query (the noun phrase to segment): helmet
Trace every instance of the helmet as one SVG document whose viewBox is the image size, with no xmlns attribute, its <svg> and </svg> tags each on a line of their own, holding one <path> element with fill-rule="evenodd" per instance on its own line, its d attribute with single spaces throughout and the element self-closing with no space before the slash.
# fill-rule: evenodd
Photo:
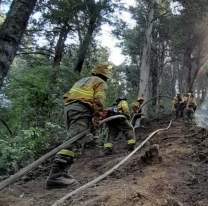
<svg viewBox="0 0 208 206">
<path fill-rule="evenodd" d="M 144 98 L 140 97 L 136 100 L 138 101 L 140 101 L 144 102 Z"/>
<path fill-rule="evenodd" d="M 94 65 L 94 69 L 92 69 L 92 74 L 97 75 L 95 74 L 99 74 L 105 76 L 107 78 L 111 78 L 112 76 L 112 71 L 111 73 L 112 66 L 107 64 L 103 64 L 97 63 Z"/>
<path fill-rule="evenodd" d="M 124 96 L 119 97 L 116 101 L 117 103 L 121 101 L 121 100 L 125 100 L 126 102 L 126 97 Z"/>
<path fill-rule="evenodd" d="M 177 95 L 180 95 L 182 93 L 178 92 L 177 91 Z"/>
</svg>

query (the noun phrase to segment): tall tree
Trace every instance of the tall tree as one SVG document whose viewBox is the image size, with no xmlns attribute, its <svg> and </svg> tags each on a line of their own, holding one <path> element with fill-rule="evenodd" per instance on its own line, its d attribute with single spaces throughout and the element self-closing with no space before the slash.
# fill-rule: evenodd
<svg viewBox="0 0 208 206">
<path fill-rule="evenodd" d="M 14 59 L 24 32 L 27 26 L 28 21 L 37 1 L 38 0 L 13 0 L 12 4 L 5 21 L 2 26 L 0 32 L 0 89 L 1 89 L 3 82 L 4 78 L 5 78 Z"/>
<path fill-rule="evenodd" d="M 145 38 L 144 36 L 143 50 L 141 64 L 140 84 L 139 89 L 139 96 L 145 98 L 143 99 L 148 99 L 149 95 L 149 84 L 150 66 L 150 57 L 151 45 L 152 31 L 153 25 L 154 9 L 156 1 L 157 0 L 152 0 L 148 1 L 148 16 L 146 21 Z M 145 114 L 147 113 L 147 109 L 145 107 L 143 113 Z"/>
<path fill-rule="evenodd" d="M 101 26 L 102 22 L 110 22 L 110 13 L 114 13 L 114 8 L 116 4 L 109 0 L 101 0 L 97 1 L 93 0 L 86 0 L 86 8 L 85 12 L 88 17 L 88 20 L 86 24 L 86 31 L 83 39 L 84 40 L 80 39 L 80 44 L 78 52 L 78 57 L 75 66 L 74 70 L 80 73 L 88 51 L 89 49 L 90 44 L 92 41 L 95 30 Z M 118 2 L 121 0 L 117 0 L 114 2 Z M 107 18 L 104 17 L 107 16 Z"/>
</svg>

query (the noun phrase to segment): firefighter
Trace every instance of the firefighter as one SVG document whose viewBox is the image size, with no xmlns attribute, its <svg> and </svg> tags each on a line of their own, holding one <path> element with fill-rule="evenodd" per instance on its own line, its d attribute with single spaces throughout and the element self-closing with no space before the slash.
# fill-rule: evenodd
<svg viewBox="0 0 208 206">
<path fill-rule="evenodd" d="M 136 114 L 141 113 L 140 105 L 141 106 L 143 104 L 144 100 L 142 97 L 139 97 L 137 101 L 138 102 L 132 103 L 132 114 Z"/>
<path fill-rule="evenodd" d="M 195 99 L 194 98 L 193 94 L 190 92 L 186 95 L 188 96 L 185 96 L 183 100 L 184 104 L 183 117 L 184 122 L 184 126 L 187 127 L 190 125 L 195 125 L 195 117 L 194 113 L 197 107 L 197 104 Z"/>
<path fill-rule="evenodd" d="M 181 97 L 181 93 L 179 91 L 175 97 L 174 96 L 173 102 L 176 112 L 176 118 L 178 118 L 179 117 L 179 113 L 180 113 L 180 117 L 182 117 L 183 115 L 183 105 L 184 107 L 183 102 Z"/>
<path fill-rule="evenodd" d="M 139 114 L 137 113 L 141 113 L 140 105 L 141 106 L 143 104 L 144 100 L 142 97 L 140 97 L 136 100 L 138 101 L 134 103 L 132 103 L 132 115 L 131 113 L 132 119 L 132 125 L 136 127 L 139 127 L 140 125 L 141 118 L 142 120 L 144 117 L 144 115 L 141 115 L 141 117 L 135 118 L 134 119 L 135 115 Z"/>
<path fill-rule="evenodd" d="M 97 130 L 99 126 L 99 120 L 103 110 L 105 102 L 106 96 L 105 94 L 107 89 L 107 79 L 111 77 L 111 67 L 106 64 L 101 64 L 97 63 L 92 71 L 92 76 L 81 79 L 75 83 L 73 87 L 64 96 L 64 105 L 65 107 L 64 116 L 67 128 L 67 140 L 73 138 L 73 137 L 89 128 L 91 126 L 92 118 L 94 119 L 93 124 L 93 133 L 94 137 L 97 137 Z M 67 174 L 67 170 L 74 160 L 74 152 L 80 145 L 85 143 L 86 139 L 85 136 L 75 142 L 71 144 L 69 148 L 63 149 L 57 153 L 52 166 L 50 174 L 46 182 L 46 188 L 48 189 L 65 187 L 77 181 L 72 178 Z"/>
<path fill-rule="evenodd" d="M 104 145 L 104 154 L 108 155 L 112 154 L 114 139 L 118 136 L 119 132 L 121 132 L 126 136 L 127 142 L 127 149 L 130 151 L 134 150 L 135 144 L 135 137 L 134 130 L 129 120 L 130 120 L 130 114 L 128 106 L 128 104 L 125 97 L 121 97 L 116 100 L 117 108 L 117 114 L 122 114 L 127 118 L 125 119 L 116 119 L 111 121 L 107 123 L 108 129 L 108 133 L 105 140 Z"/>
</svg>

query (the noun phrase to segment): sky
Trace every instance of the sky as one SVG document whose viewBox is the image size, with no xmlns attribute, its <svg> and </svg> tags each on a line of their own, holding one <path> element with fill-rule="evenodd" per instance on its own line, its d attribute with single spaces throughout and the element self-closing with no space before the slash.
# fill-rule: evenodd
<svg viewBox="0 0 208 206">
<path fill-rule="evenodd" d="M 116 47 L 116 44 L 120 41 L 111 35 L 112 27 L 111 28 L 108 24 L 104 24 L 101 29 L 102 29 L 102 35 L 98 37 L 95 38 L 100 41 L 102 46 L 104 47 L 108 47 L 110 50 L 110 54 L 109 61 L 116 65 L 119 65 L 123 63 L 125 59 L 125 56 L 121 54 L 122 52 L 121 48 Z M 123 19 L 125 19 L 131 29 L 135 24 L 135 21 L 131 18 L 131 14 L 123 11 L 122 13 Z M 123 0 L 122 3 L 125 3 L 127 7 L 130 6 L 132 6 L 136 4 L 135 0 Z"/>
<path fill-rule="evenodd" d="M 116 65 L 119 65 L 123 63 L 125 59 L 125 57 L 126 56 L 122 55 L 122 51 L 121 48 L 116 47 L 116 44 L 120 41 L 111 35 L 112 27 L 110 27 L 110 26 L 106 24 L 102 26 L 102 35 L 98 37 L 95 38 L 100 41 L 102 46 L 107 47 L 110 49 L 110 56 L 109 61 Z M 131 14 L 123 11 L 122 13 L 123 17 L 123 19 L 125 19 L 128 24 L 130 28 L 133 28 L 136 23 L 131 17 Z M 171 2 L 171 4 L 170 6 L 172 10 L 172 13 L 176 15 L 180 14 L 180 11 L 182 8 L 179 4 L 178 2 Z M 125 3 L 127 7 L 136 5 L 136 1 L 134 0 L 123 0 L 122 3 Z"/>
<path fill-rule="evenodd" d="M 110 51 L 110 55 L 109 60 L 111 62 L 115 65 L 119 65 L 123 63 L 125 59 L 125 57 L 126 56 L 122 55 L 122 51 L 121 48 L 115 46 L 118 42 L 119 44 L 119 40 L 114 37 L 111 33 L 113 28 L 107 24 L 103 24 L 101 28 L 101 35 L 97 36 L 96 38 L 100 43 L 103 47 L 108 47 Z M 129 12 L 123 11 L 122 12 L 123 19 L 125 19 L 127 23 L 130 28 L 133 28 L 136 23 L 131 17 L 131 15 Z M 123 0 L 120 2 L 125 3 L 125 4 L 128 9 L 129 6 L 133 6 L 136 5 L 136 1 L 134 0 Z M 8 11 L 9 7 L 7 5 L 3 5 L 1 10 Z M 173 8 L 179 4 L 176 1 L 175 3 L 171 3 L 171 7 Z M 180 13 L 178 7 L 173 13 L 177 14 Z M 38 19 L 39 18 L 39 14 L 37 13 L 36 15 Z M 44 39 L 40 40 L 44 42 Z"/>
</svg>

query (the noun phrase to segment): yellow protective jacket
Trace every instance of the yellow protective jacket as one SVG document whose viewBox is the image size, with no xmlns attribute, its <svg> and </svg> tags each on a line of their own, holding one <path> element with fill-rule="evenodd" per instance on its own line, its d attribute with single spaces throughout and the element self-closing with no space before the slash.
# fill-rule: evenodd
<svg viewBox="0 0 208 206">
<path fill-rule="evenodd" d="M 117 109 L 118 113 L 122 113 L 125 114 L 128 119 L 130 119 L 130 114 L 128 104 L 125 100 L 121 100 L 117 106 Z"/>
<path fill-rule="evenodd" d="M 100 78 L 96 76 L 91 76 L 93 77 L 88 77 L 81 79 L 75 83 L 73 87 L 70 90 L 70 91 L 65 94 L 63 100 L 64 98 L 64 105 L 67 105 L 74 102 L 78 101 L 88 105 L 92 108 L 94 121 L 94 132 L 99 126 L 99 120 L 103 111 L 106 98 L 106 94 L 107 86 L 106 82 Z"/>
<path fill-rule="evenodd" d="M 195 107 L 196 109 L 197 105 L 196 100 L 192 98 L 191 99 L 191 100 L 189 104 L 190 107 Z M 187 97 L 184 97 L 183 101 L 185 105 L 187 105 L 188 99 Z"/>
<path fill-rule="evenodd" d="M 138 102 L 134 102 L 136 103 L 132 103 L 132 113 L 134 114 L 138 114 L 138 113 L 140 109 L 140 103 Z"/>
<path fill-rule="evenodd" d="M 181 97 L 179 97 L 175 96 L 173 102 L 174 105 L 178 104 L 179 103 L 180 104 L 184 102 L 182 100 Z"/>
</svg>

